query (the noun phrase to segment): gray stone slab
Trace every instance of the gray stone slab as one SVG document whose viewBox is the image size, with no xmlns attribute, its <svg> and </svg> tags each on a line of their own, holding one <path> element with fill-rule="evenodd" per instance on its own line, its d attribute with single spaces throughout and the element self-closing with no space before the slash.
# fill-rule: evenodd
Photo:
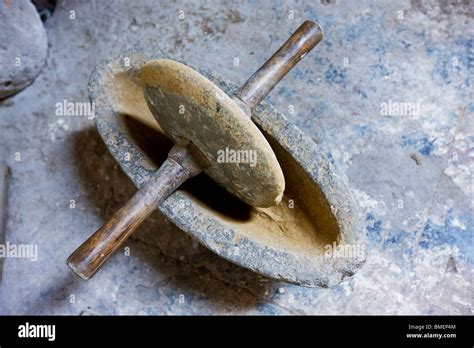
<svg viewBox="0 0 474 348">
<path fill-rule="evenodd" d="M 45 22 L 50 47 L 46 68 L 30 87 L 0 104 L 0 155 L 12 169 L 10 201 L 6 240 L 12 243 L 38 245 L 38 260 L 6 258 L 0 296 L 0 313 L 5 314 L 341 314 L 473 314 L 473 266 L 472 151 L 474 136 L 472 94 L 472 10 L 466 5 L 450 6 L 441 1 L 370 1 L 317 3 L 308 1 L 226 3 L 194 2 L 115 1 L 113 7 L 105 1 L 89 2 L 61 2 L 53 16 Z M 323 41 L 276 88 L 267 99 L 325 150 L 327 156 L 347 174 L 352 189 L 363 208 L 369 250 L 366 264 L 352 279 L 330 289 L 311 289 L 270 281 L 227 262 L 206 250 L 156 212 L 127 244 L 131 254 L 117 253 L 92 282 L 83 282 L 70 273 L 64 260 L 81 242 L 134 193 L 134 186 L 117 166 L 88 117 L 57 117 L 56 102 L 88 102 L 87 81 L 94 66 L 130 48 L 151 43 L 191 64 L 211 70 L 239 86 L 302 21 L 309 18 L 319 21 L 325 33 Z M 422 103 L 421 113 L 383 112 L 383 103 Z M 185 19 L 178 18 L 182 9 Z"/>
</svg>

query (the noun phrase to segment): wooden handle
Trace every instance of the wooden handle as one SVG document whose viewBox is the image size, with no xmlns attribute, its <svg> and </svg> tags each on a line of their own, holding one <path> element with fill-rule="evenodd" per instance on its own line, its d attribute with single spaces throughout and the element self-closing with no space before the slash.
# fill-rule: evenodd
<svg viewBox="0 0 474 348">
<path fill-rule="evenodd" d="M 188 145 L 179 143 L 172 148 L 167 159 L 160 168 L 153 176 L 120 210 L 116 212 L 110 220 L 100 228 L 69 256 L 67 263 L 74 272 L 84 280 L 90 279 L 115 250 L 119 248 L 143 221 L 147 217 L 173 192 L 185 181 L 199 173 L 203 164 L 202 159 L 196 160 L 189 150 Z"/>
<path fill-rule="evenodd" d="M 240 90 L 236 93 L 236 97 L 246 105 L 246 111 L 252 110 L 297 63 L 321 41 L 322 37 L 322 31 L 318 24 L 310 21 L 305 21 L 292 35 L 276 53 L 259 69 L 255 72 Z"/>
</svg>

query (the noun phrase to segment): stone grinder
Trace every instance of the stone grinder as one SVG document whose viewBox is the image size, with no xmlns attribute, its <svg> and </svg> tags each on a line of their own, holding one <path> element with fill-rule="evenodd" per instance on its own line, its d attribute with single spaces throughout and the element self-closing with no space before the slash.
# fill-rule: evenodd
<svg viewBox="0 0 474 348">
<path fill-rule="evenodd" d="M 176 144 L 171 150 L 166 161 L 149 181 L 112 218 L 90 237 L 68 258 L 67 263 L 75 273 L 84 279 L 89 279 L 109 257 L 163 201 L 185 181 L 204 170 L 206 174 L 230 192 L 248 204 L 259 207 L 267 207 L 280 203 L 285 187 L 284 175 L 269 143 L 250 119 L 250 112 L 297 62 L 307 54 L 322 38 L 322 33 L 318 25 L 307 20 L 274 55 L 250 78 L 233 99 L 205 77 L 183 64 L 172 60 L 164 59 L 149 62 L 142 70 L 141 76 L 146 102 L 157 121 L 167 134 Z M 227 148 L 237 151 L 255 151 L 257 160 L 255 166 L 239 163 L 218 163 L 217 154 Z"/>
</svg>

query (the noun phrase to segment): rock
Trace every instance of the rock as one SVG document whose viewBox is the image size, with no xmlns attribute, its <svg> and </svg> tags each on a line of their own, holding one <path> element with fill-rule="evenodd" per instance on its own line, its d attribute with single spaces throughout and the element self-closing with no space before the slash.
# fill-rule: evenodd
<svg viewBox="0 0 474 348">
<path fill-rule="evenodd" d="M 47 55 L 47 40 L 46 33 L 40 18 L 35 8 L 29 0 L 5 0 L 0 2 L 0 100 L 18 92 L 30 84 L 39 74 L 44 67 Z"/>
</svg>

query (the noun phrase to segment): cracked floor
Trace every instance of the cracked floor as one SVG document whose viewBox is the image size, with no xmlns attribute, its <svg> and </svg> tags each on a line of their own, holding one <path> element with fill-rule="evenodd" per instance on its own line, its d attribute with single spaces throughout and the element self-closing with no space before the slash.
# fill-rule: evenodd
<svg viewBox="0 0 474 348">
<path fill-rule="evenodd" d="M 45 22 L 49 44 L 47 66 L 31 87 L 0 104 L 0 156 L 12 169 L 6 241 L 38 245 L 39 261 L 5 258 L 0 293 L 0 314 L 453 314 L 473 314 L 473 145 L 474 141 L 472 79 L 473 46 L 472 9 L 467 5 L 425 0 L 401 1 L 287 1 L 235 2 L 193 1 L 159 2 L 143 0 L 133 2 L 123 1 L 61 1 L 52 17 Z M 218 258 L 155 212 L 92 281 L 83 282 L 69 271 L 64 261 L 71 251 L 135 193 L 135 188 L 118 167 L 100 139 L 92 121 L 84 117 L 58 117 L 55 113 L 56 102 L 88 102 L 87 81 L 95 65 L 129 48 L 153 43 L 181 60 L 213 70 L 225 79 L 241 84 L 304 19 L 318 20 L 325 33 L 323 41 L 273 91 L 268 99 L 325 150 L 329 158 L 345 172 L 364 214 L 369 254 L 366 264 L 354 277 L 331 289 L 310 289 L 272 281 Z M 421 112 L 406 115 L 395 109 L 382 113 L 383 104 L 420 103 Z M 15 153 L 21 153 L 21 161 L 15 161 Z M 75 20 L 70 19 L 70 10 L 75 10 Z"/>
</svg>

